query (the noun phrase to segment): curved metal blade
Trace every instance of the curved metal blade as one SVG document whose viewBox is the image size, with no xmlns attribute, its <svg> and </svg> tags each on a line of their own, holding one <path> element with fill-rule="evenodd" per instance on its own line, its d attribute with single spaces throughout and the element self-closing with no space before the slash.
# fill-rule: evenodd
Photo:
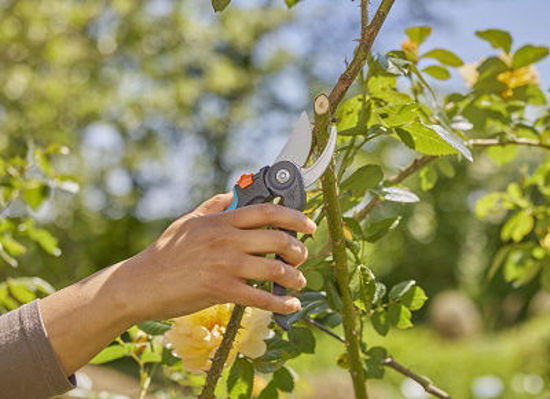
<svg viewBox="0 0 550 399">
<path fill-rule="evenodd" d="M 322 175 L 328 166 L 334 153 L 336 145 L 337 137 L 337 128 L 333 125 L 331 129 L 330 136 L 326 146 L 322 153 L 319 157 L 310 167 L 306 168 L 301 168 L 301 174 L 303 179 L 304 187 L 308 190 L 312 188 L 314 184 Z"/>
<path fill-rule="evenodd" d="M 310 152 L 312 139 L 311 126 L 307 114 L 303 111 L 299 118 L 295 124 L 289 137 L 285 145 L 277 157 L 274 163 L 285 160 L 286 161 L 290 161 L 299 167 L 304 165 Z"/>
</svg>

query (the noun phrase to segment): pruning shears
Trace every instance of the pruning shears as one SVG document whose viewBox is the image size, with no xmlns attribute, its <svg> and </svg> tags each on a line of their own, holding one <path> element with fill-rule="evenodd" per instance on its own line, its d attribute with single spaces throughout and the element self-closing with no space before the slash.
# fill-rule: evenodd
<svg viewBox="0 0 550 399">
<path fill-rule="evenodd" d="M 337 136 L 336 126 L 332 126 L 328 142 L 322 153 L 310 166 L 306 167 L 305 165 L 311 150 L 312 135 L 311 126 L 307 115 L 304 111 L 295 124 L 285 145 L 271 166 L 265 166 L 256 173 L 242 174 L 233 190 L 234 194 L 233 202 L 227 210 L 235 209 L 254 204 L 268 202 L 280 197 L 280 205 L 302 211 L 306 205 L 306 191 L 315 187 L 315 183 L 322 175 L 329 164 L 335 149 Z M 289 315 L 274 314 L 274 319 L 279 326 L 286 330 L 291 326 L 288 320 Z M 286 289 L 274 282 L 272 292 L 276 295 L 282 296 L 286 294 Z M 284 230 L 286 233 L 296 237 L 296 232 Z M 282 259 L 277 255 L 277 259 Z"/>
</svg>

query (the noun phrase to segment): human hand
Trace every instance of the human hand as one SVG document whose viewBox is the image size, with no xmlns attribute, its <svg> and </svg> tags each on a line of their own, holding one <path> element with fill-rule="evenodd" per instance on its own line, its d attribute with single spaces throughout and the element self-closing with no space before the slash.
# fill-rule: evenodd
<svg viewBox="0 0 550 399">
<path fill-rule="evenodd" d="M 300 290 L 305 287 L 306 281 L 302 273 L 296 268 L 307 259 L 307 249 L 299 240 L 281 231 L 264 229 L 274 227 L 310 234 L 315 230 L 315 224 L 299 211 L 272 204 L 259 204 L 224 212 L 231 202 L 232 193 L 215 196 L 202 204 L 193 211 L 174 221 L 153 244 L 123 265 L 129 270 L 126 286 L 131 294 L 136 321 L 152 318 L 169 318 L 188 314 L 218 303 L 232 302 L 285 314 L 299 310 L 301 304 L 297 298 L 286 296 L 279 297 L 247 284 L 247 280 L 270 280 L 290 289 Z M 261 256 L 272 253 L 280 255 L 284 262 Z"/>
</svg>

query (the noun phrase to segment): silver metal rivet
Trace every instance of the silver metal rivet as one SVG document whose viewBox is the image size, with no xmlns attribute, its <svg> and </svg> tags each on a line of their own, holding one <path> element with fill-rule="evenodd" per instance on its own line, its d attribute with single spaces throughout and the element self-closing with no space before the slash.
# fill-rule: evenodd
<svg viewBox="0 0 550 399">
<path fill-rule="evenodd" d="M 290 177 L 290 172 L 286 169 L 281 169 L 276 172 L 276 176 L 275 177 L 277 181 L 278 182 L 282 184 L 288 182 L 291 176 Z"/>
</svg>

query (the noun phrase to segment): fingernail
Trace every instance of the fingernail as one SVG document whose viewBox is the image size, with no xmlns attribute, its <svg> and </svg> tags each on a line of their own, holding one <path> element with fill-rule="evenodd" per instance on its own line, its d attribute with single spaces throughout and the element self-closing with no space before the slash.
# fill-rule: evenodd
<svg viewBox="0 0 550 399">
<path fill-rule="evenodd" d="M 296 298 L 290 298 L 292 299 L 288 299 L 285 303 L 289 308 L 295 311 L 301 309 L 301 302 Z"/>
<path fill-rule="evenodd" d="M 312 235 L 313 232 L 314 233 L 317 227 L 317 226 L 314 221 L 308 218 L 307 220 L 307 224 L 309 229 Z"/>
<path fill-rule="evenodd" d="M 307 281 L 303 274 L 301 272 L 299 277 L 301 288 L 299 289 L 302 289 L 306 287 L 307 285 Z"/>
</svg>

